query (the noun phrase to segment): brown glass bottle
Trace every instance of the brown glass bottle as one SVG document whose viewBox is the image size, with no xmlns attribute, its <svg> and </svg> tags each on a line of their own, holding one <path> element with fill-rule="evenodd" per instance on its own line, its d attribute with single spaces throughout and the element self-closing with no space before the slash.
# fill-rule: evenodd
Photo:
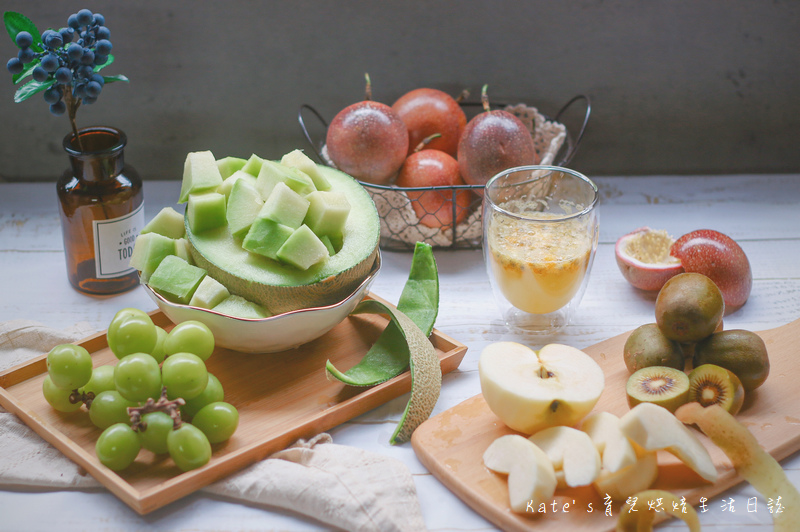
<svg viewBox="0 0 800 532">
<path fill-rule="evenodd" d="M 63 146 L 69 157 L 70 165 L 57 183 L 57 188 L 67 271 L 70 283 L 78 290 L 86 293 L 100 295 L 123 292 L 138 285 L 138 273 L 128 265 L 135 239 L 144 224 L 142 181 L 137 172 L 124 162 L 123 151 L 127 141 L 126 135 L 120 130 L 108 127 L 92 127 L 79 130 L 77 139 L 72 133 L 64 137 Z"/>
</svg>

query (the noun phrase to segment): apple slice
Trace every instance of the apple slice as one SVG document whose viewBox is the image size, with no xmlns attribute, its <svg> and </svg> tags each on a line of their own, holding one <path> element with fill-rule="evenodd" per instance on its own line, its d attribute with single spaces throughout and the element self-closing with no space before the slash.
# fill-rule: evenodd
<svg viewBox="0 0 800 532">
<path fill-rule="evenodd" d="M 581 428 L 591 439 L 601 456 L 601 463 L 602 469 L 609 473 L 614 473 L 635 463 L 637 459 L 635 450 L 627 437 L 623 433 L 620 427 L 620 421 L 617 416 L 608 412 L 600 411 L 591 414 L 583 420 Z"/>
<path fill-rule="evenodd" d="M 615 501 L 624 500 L 629 496 L 643 490 L 647 489 L 654 483 L 658 476 L 657 452 L 644 452 L 634 463 L 614 472 L 602 468 L 593 484 L 596 490 L 601 497 L 608 495 Z"/>
<path fill-rule="evenodd" d="M 521 344 L 513 342 L 497 342 L 487 346 L 482 352 L 479 363 L 480 384 L 483 396 L 491 410 L 510 428 L 529 435 L 548 427 L 560 425 L 572 426 L 576 424 L 591 411 L 602 393 L 605 381 L 603 371 L 592 358 L 576 348 L 560 344 L 548 344 L 537 352 Z"/>
<path fill-rule="evenodd" d="M 635 497 L 621 508 L 616 530 L 623 532 L 629 531 L 640 532 L 653 531 L 653 525 L 657 515 L 670 515 L 678 518 L 685 522 L 691 532 L 700 532 L 701 528 L 700 522 L 695 509 L 673 493 L 663 490 L 647 490 L 635 493 Z"/>
<path fill-rule="evenodd" d="M 588 434 L 575 428 L 564 426 L 555 426 L 540 431 L 528 438 L 548 455 L 555 470 L 563 470 L 563 481 L 565 486 L 574 487 L 589 485 L 596 479 L 600 471 L 601 462 L 600 455 Z"/>
<path fill-rule="evenodd" d="M 647 451 L 665 450 L 675 456 L 706 480 L 713 483 L 717 478 L 717 471 L 708 452 L 696 436 L 673 414 L 663 407 L 650 403 L 640 403 L 633 408 L 620 419 L 620 427 L 623 433 L 635 443 Z"/>
<path fill-rule="evenodd" d="M 485 452 L 483 457 L 485 466 L 496 472 L 508 475 L 509 498 L 511 509 L 516 512 L 524 513 L 529 506 L 537 507 L 542 503 L 547 503 L 551 501 L 556 489 L 557 482 L 552 464 L 547 454 L 530 441 L 519 435 L 505 435 L 492 442 Z"/>
</svg>

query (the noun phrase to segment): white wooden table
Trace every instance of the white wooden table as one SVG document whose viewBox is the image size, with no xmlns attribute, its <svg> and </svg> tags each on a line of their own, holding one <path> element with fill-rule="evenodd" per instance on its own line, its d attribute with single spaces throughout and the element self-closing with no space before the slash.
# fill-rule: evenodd
<svg viewBox="0 0 800 532">
<path fill-rule="evenodd" d="M 618 237 L 642 225 L 665 229 L 676 236 L 698 228 L 713 228 L 738 240 L 751 261 L 754 277 L 751 299 L 741 310 L 725 318 L 726 327 L 759 330 L 780 326 L 800 317 L 800 175 L 749 176 L 600 178 L 600 243 L 587 291 L 573 324 L 564 332 L 549 339 L 582 348 L 652 321 L 654 295 L 635 290 L 624 281 L 614 262 L 614 243 Z M 33 319 L 58 329 L 84 320 L 98 330 L 105 329 L 116 310 L 132 305 L 149 311 L 156 307 L 140 288 L 115 297 L 89 297 L 71 289 L 66 277 L 54 184 L 0 184 L 0 321 L 21 318 Z M 320 523 L 283 512 L 243 505 L 194 494 L 143 517 L 138 515 L 104 489 L 92 492 L 0 491 L 0 530 L 133 530 L 324 530 Z M 459 369 L 446 376 L 434 415 L 480 392 L 476 364 L 482 348 L 490 342 L 506 339 L 532 343 L 527 337 L 509 334 L 499 320 L 480 251 L 437 251 L 441 283 L 441 302 L 437 328 L 470 347 Z M 488 530 L 495 528 L 441 485 L 418 461 L 410 445 L 389 446 L 388 439 L 408 399 L 403 396 L 331 431 L 334 441 L 395 457 L 405 463 L 413 473 L 428 529 L 453 531 Z M 756 512 L 747 512 L 747 499 L 758 494 L 746 483 L 708 502 L 708 511 L 700 515 L 704 528 L 712 530 L 771 530 L 771 516 L 763 503 Z M 384 252 L 383 268 L 372 288 L 375 293 L 395 303 L 409 270 L 411 254 Z M 177 199 L 179 182 L 145 182 L 146 212 L 147 219 Z M 793 483 L 800 487 L 800 453 L 782 462 Z M 722 500 L 735 500 L 735 513 L 721 510 Z M 683 529 L 673 520 L 664 529 Z"/>
</svg>

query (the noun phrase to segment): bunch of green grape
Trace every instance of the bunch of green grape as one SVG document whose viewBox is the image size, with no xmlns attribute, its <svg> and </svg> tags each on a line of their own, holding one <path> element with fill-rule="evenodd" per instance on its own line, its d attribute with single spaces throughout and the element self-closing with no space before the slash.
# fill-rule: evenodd
<svg viewBox="0 0 800 532">
<path fill-rule="evenodd" d="M 211 445 L 229 439 L 237 429 L 239 417 L 237 409 L 225 401 L 221 382 L 207 370 L 205 362 L 212 354 L 215 346 L 213 334 L 207 326 L 197 321 L 188 321 L 178 324 L 168 333 L 154 323 L 148 314 L 138 309 L 126 308 L 116 313 L 108 328 L 107 337 L 109 347 L 118 359 L 117 365 L 104 365 L 94 368 L 90 354 L 83 347 L 72 344 L 64 344 L 54 347 L 47 355 L 48 374 L 43 381 L 43 396 L 53 408 L 62 412 L 74 412 L 85 406 L 94 425 L 103 430 L 96 444 L 96 454 L 101 463 L 115 471 L 123 470 L 134 462 L 142 448 L 157 454 L 168 453 L 178 467 L 185 472 L 205 465 L 211 458 Z"/>
</svg>

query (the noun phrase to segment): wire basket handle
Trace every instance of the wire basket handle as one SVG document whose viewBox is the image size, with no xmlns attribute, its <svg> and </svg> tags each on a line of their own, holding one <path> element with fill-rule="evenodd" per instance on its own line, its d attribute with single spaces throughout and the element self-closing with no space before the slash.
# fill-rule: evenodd
<svg viewBox="0 0 800 532">
<path fill-rule="evenodd" d="M 579 94 L 570 99 L 558 112 L 555 116 L 555 121 L 562 123 L 561 117 L 574 103 L 580 100 L 585 100 L 586 110 L 581 127 L 574 141 L 571 138 L 565 155 L 557 165 L 563 166 L 569 163 L 577 151 L 586 129 L 591 113 L 591 100 L 587 95 Z"/>
<path fill-rule="evenodd" d="M 321 154 L 322 144 L 318 147 L 316 143 L 312 139 L 307 127 L 303 114 L 306 110 L 311 112 L 322 125 L 325 130 L 327 130 L 328 124 L 327 122 L 315 108 L 308 104 L 302 104 L 298 111 L 298 121 L 305 137 L 308 143 L 314 151 L 320 163 L 325 164 L 325 162 Z M 324 144 L 324 139 L 321 140 Z"/>
</svg>

